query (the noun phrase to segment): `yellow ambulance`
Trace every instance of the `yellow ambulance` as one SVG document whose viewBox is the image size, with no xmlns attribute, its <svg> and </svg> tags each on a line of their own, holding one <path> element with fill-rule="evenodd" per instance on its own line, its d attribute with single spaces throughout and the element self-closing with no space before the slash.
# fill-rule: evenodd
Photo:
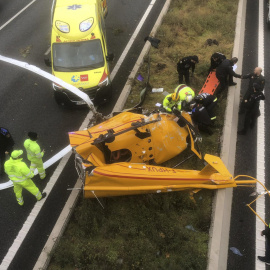
<svg viewBox="0 0 270 270">
<path fill-rule="evenodd" d="M 113 54 L 108 55 L 107 51 L 105 25 L 104 19 L 107 14 L 107 7 L 106 0 L 54 0 L 52 7 L 52 25 L 51 44 L 50 59 L 45 57 L 45 64 L 51 65 L 53 75 L 74 86 L 80 89 L 89 95 L 94 104 L 98 104 L 109 99 L 112 93 L 108 61 L 113 60 Z M 58 104 L 65 105 L 83 105 L 85 102 L 59 85 L 53 83 L 55 98 Z"/>
</svg>

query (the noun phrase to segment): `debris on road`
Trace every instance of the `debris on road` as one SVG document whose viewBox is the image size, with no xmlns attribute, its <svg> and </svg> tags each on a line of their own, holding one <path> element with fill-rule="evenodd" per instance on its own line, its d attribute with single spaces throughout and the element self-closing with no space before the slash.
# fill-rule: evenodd
<svg viewBox="0 0 270 270">
<path fill-rule="evenodd" d="M 33 46 L 31 45 L 27 46 L 26 48 L 22 49 L 19 50 L 20 54 L 25 58 L 30 54 L 30 50 L 31 50 Z"/>
<path fill-rule="evenodd" d="M 240 256 L 244 256 L 243 255 L 237 248 L 233 247 L 231 247 L 230 250 L 235 254 Z"/>
</svg>

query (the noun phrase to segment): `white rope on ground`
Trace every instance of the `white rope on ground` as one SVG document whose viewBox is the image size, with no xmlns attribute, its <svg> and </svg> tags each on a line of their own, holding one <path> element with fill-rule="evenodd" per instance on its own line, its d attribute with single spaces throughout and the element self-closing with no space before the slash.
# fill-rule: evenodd
<svg viewBox="0 0 270 270">
<path fill-rule="evenodd" d="M 11 180 L 7 181 L 9 182 L 1 183 L 0 186 L 0 190 L 3 190 L 8 188 L 13 187 L 13 184 Z"/>
<path fill-rule="evenodd" d="M 0 60 L 23 68 L 31 71 L 43 77 L 48 79 L 53 82 L 56 83 L 61 86 L 80 97 L 80 98 L 84 100 L 89 107 L 95 113 L 95 109 L 93 104 L 88 95 L 83 92 L 74 86 L 71 85 L 56 77 L 51 74 L 48 73 L 33 65 L 31 65 L 25 62 L 20 61 L 10 58 L 0 55 Z"/>
</svg>

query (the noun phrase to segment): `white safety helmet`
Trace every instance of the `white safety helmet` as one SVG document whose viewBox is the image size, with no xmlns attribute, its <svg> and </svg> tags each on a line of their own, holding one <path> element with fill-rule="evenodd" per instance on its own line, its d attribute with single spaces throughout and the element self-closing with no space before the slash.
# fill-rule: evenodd
<svg viewBox="0 0 270 270">
<path fill-rule="evenodd" d="M 189 103 L 191 102 L 193 98 L 191 94 L 187 94 L 189 95 L 186 95 L 186 102 Z"/>
</svg>

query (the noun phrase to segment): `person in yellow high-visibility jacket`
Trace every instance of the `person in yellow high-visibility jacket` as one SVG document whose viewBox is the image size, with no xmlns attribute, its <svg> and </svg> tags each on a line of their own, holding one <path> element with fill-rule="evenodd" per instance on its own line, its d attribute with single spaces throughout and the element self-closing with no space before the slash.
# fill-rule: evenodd
<svg viewBox="0 0 270 270">
<path fill-rule="evenodd" d="M 37 141 L 38 137 L 37 133 L 33 132 L 29 132 L 28 135 L 29 139 L 26 139 L 24 143 L 24 146 L 27 152 L 27 157 L 29 161 L 31 161 L 30 169 L 34 172 L 35 169 L 37 168 L 40 178 L 40 179 L 44 179 L 46 177 L 46 173 L 44 168 L 43 165 L 42 157 L 44 156 L 44 151 L 45 150 L 41 151 L 40 147 L 36 141 Z"/>
<path fill-rule="evenodd" d="M 177 93 L 173 93 L 168 95 L 164 98 L 163 103 L 163 107 L 167 112 L 171 113 L 173 109 L 173 107 L 174 107 L 180 111 L 181 109 L 181 101 L 179 99 L 179 95 L 175 94 Z"/>
<path fill-rule="evenodd" d="M 5 171 L 9 178 L 13 183 L 14 187 L 14 191 L 18 204 L 22 206 L 24 202 L 22 194 L 22 189 L 24 188 L 34 195 L 38 201 L 46 197 L 46 193 L 41 193 L 31 179 L 34 175 L 33 171 L 30 170 L 27 166 L 22 160 L 21 156 L 24 152 L 21 150 L 14 150 L 11 154 L 11 156 L 9 160 L 5 162 L 4 167 Z"/>
</svg>

